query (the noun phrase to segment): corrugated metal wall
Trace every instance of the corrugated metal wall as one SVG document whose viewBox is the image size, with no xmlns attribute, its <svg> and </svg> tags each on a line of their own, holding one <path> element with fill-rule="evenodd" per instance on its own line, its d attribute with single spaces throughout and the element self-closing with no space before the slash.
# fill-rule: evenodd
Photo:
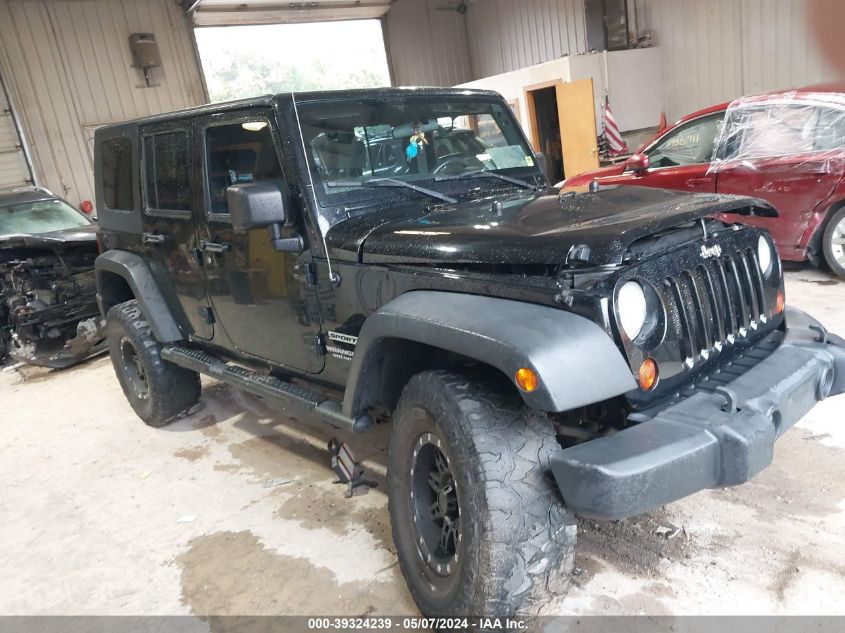
<svg viewBox="0 0 845 633">
<path fill-rule="evenodd" d="M 802 86 L 835 79 L 835 74 L 819 53 L 807 28 L 806 17 L 806 0 L 644 0 L 637 0 L 640 30 L 652 30 L 656 44 L 662 49 L 664 57 L 664 85 L 667 114 L 672 120 L 701 108 L 744 95 L 770 90 Z"/>
<path fill-rule="evenodd" d="M 584 11 L 584 0 L 476 0 L 469 4 L 467 16 L 472 64 L 475 79 L 491 76 L 559 58 L 565 55 L 573 55 L 586 52 L 586 37 Z"/>
<path fill-rule="evenodd" d="M 386 37 L 394 83 L 398 85 L 439 86 L 452 86 L 472 80 L 472 73 L 469 53 L 465 15 L 450 9 L 456 5 L 446 0 L 399 0 L 390 10 L 385 21 Z"/>
<path fill-rule="evenodd" d="M 15 117 L 5 91 L 1 73 L 0 76 L 0 190 L 25 186 L 32 183 L 32 178 L 24 151 L 22 141 L 19 135 Z"/>
<path fill-rule="evenodd" d="M 464 3 L 468 8 L 466 15 L 454 10 L 463 4 L 456 0 L 398 0 L 389 11 L 386 20 L 388 43 L 395 83 L 399 85 L 427 85 L 450 86 L 552 60 L 563 56 L 587 52 L 583 0 L 476 0 Z"/>
<path fill-rule="evenodd" d="M 0 66 L 28 137 L 35 165 L 41 184 L 74 202 L 94 198 L 92 144 L 94 129 L 106 123 L 197 105 L 205 101 L 204 89 L 189 24 L 178 6 L 171 0 L 0 0 Z M 144 88 L 142 74 L 133 66 L 127 38 L 131 32 L 151 32 L 155 34 L 163 62 L 162 68 L 152 70 L 153 88 Z"/>
</svg>

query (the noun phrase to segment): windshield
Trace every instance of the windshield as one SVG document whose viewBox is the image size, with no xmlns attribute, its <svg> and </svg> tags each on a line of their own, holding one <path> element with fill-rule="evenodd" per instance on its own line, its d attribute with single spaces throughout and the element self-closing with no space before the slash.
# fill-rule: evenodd
<svg viewBox="0 0 845 633">
<path fill-rule="evenodd" d="M 4 206 L 0 206 L 0 235 L 31 233 L 45 233 L 63 229 L 81 227 L 90 225 L 89 221 L 66 203 L 57 199 L 51 199 Z"/>
<path fill-rule="evenodd" d="M 408 183 L 453 196 L 482 187 L 508 187 L 514 184 L 494 178 L 448 178 L 473 172 L 486 171 L 523 178 L 539 176 L 534 157 L 518 124 L 507 106 L 496 99 L 462 95 L 430 96 L 411 93 L 398 97 L 312 101 L 298 104 L 298 114 L 317 196 L 324 207 L 353 203 L 366 208 L 368 202 L 374 210 L 379 203 L 398 196 L 425 199 L 425 195 L 400 185 Z M 400 182 L 385 187 L 385 178 Z"/>
</svg>

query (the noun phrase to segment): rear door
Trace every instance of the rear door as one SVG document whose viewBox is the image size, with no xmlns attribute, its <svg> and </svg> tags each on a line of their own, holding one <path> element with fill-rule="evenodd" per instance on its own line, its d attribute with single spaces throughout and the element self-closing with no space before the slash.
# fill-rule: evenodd
<svg viewBox="0 0 845 633">
<path fill-rule="evenodd" d="M 797 103 L 757 106 L 731 114 L 726 158 L 717 170 L 717 192 L 752 196 L 767 200 L 778 210 L 779 218 L 743 218 L 743 222 L 760 226 L 769 230 L 783 255 L 788 256 L 790 251 L 796 249 L 813 215 L 831 196 L 842 178 L 845 159 L 845 114 L 840 110 Z"/>
<path fill-rule="evenodd" d="M 270 180 L 278 182 L 283 188 L 291 224 L 284 231 L 307 235 L 301 219 L 297 214 L 277 148 L 281 146 L 275 120 L 269 110 L 251 109 L 196 121 L 195 127 L 197 156 L 202 156 L 205 206 L 199 225 L 199 237 L 206 287 L 215 322 L 215 342 L 245 354 L 302 372 L 316 373 L 323 369 L 324 358 L 319 338 L 320 326 L 316 287 L 309 284 L 308 275 L 300 273 L 311 263 L 307 246 L 302 254 L 277 252 L 272 249 L 268 227 L 239 233 L 233 229 L 227 203 L 227 188 L 232 185 Z"/>
<path fill-rule="evenodd" d="M 170 306 L 180 306 L 184 313 L 178 320 L 191 328 L 193 336 L 209 340 L 213 334 L 212 322 L 209 317 L 203 277 L 196 254 L 197 242 L 195 219 L 200 210 L 194 202 L 201 200 L 196 167 L 191 157 L 192 134 L 189 121 L 179 125 L 170 124 L 141 127 L 141 168 L 143 221 L 142 249 Z"/>
</svg>

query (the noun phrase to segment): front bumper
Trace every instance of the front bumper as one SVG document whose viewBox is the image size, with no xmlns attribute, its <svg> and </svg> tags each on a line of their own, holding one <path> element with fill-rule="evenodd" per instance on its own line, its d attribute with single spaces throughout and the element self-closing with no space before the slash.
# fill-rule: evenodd
<svg viewBox="0 0 845 633">
<path fill-rule="evenodd" d="M 582 516 L 614 520 L 635 516 L 703 489 L 737 485 L 748 481 L 772 462 L 775 441 L 822 399 L 845 392 L 845 341 L 826 332 L 818 322 L 802 311 L 788 308 L 785 315 L 786 333 L 780 345 L 766 358 L 714 392 L 697 390 L 690 396 L 661 410 L 651 418 L 616 434 L 587 442 L 561 451 L 552 457 L 550 465 L 567 508 Z"/>
</svg>

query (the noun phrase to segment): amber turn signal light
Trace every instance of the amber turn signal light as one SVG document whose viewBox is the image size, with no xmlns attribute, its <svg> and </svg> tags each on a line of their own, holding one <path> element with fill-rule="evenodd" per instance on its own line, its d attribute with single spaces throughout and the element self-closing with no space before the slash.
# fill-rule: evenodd
<svg viewBox="0 0 845 633">
<path fill-rule="evenodd" d="M 515 375 L 515 381 L 520 389 L 526 392 L 532 392 L 536 390 L 539 384 L 539 378 L 536 372 L 529 368 L 519 368 Z"/>
<path fill-rule="evenodd" d="M 658 375 L 658 368 L 656 362 L 652 359 L 649 358 L 644 360 L 639 369 L 638 376 L 639 385 L 643 390 L 647 391 L 653 388 L 657 381 Z"/>
<path fill-rule="evenodd" d="M 776 310 L 777 314 L 783 314 L 785 307 L 785 296 L 783 290 L 779 290 L 777 295 L 776 302 Z"/>
</svg>

